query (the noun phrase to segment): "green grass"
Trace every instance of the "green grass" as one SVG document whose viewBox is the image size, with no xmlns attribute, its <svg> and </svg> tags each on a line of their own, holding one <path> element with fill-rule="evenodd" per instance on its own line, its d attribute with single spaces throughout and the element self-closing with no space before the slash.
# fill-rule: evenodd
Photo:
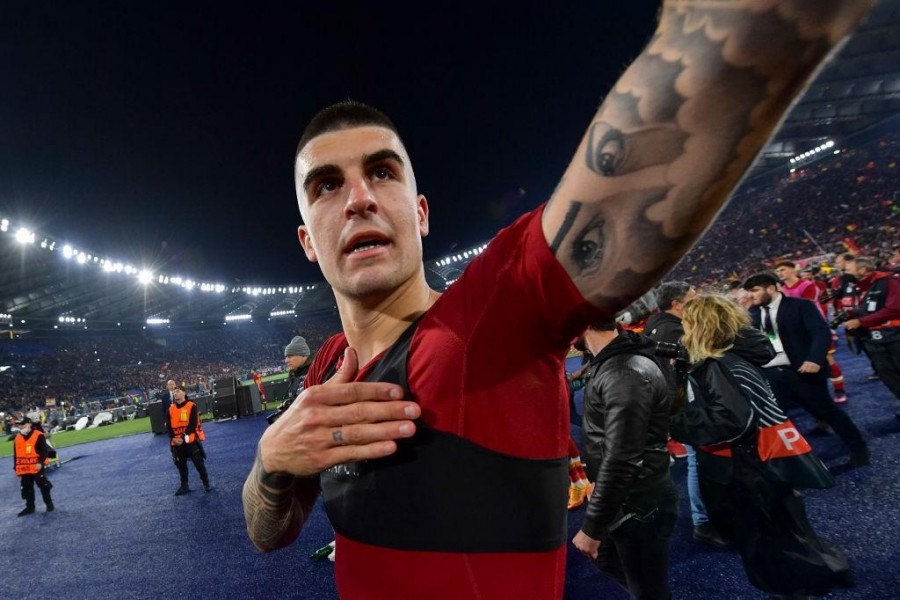
<svg viewBox="0 0 900 600">
<path fill-rule="evenodd" d="M 132 419 L 91 429 L 86 428 L 80 431 L 71 430 L 58 432 L 52 435 L 51 442 L 57 449 L 90 442 L 115 438 L 142 433 L 147 433 L 151 431 L 150 421 L 148 417 Z M 13 442 L 4 439 L 0 444 L 0 458 L 13 455 Z M 209 413 L 202 415 L 203 420 L 211 419 L 212 415 Z"/>
<path fill-rule="evenodd" d="M 265 376 L 262 378 L 262 382 L 265 383 L 287 379 L 289 376 L 289 372 L 283 372 Z M 245 380 L 241 380 L 241 386 L 249 386 L 254 384 L 253 379 L 247 379 Z"/>
</svg>

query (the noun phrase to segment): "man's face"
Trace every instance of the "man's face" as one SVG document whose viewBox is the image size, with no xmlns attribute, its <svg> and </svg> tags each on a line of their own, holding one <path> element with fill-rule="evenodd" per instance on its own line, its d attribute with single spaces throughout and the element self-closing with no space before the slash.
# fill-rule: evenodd
<svg viewBox="0 0 900 600">
<path fill-rule="evenodd" d="M 847 274 L 855 277 L 859 279 L 865 276 L 866 272 L 867 272 L 865 268 L 861 268 L 855 260 L 851 261 L 845 261 L 844 264 L 843 271 Z"/>
<path fill-rule="evenodd" d="M 673 301 L 671 309 L 677 315 L 683 314 L 684 306 L 685 304 L 697 296 L 697 292 L 694 287 L 690 287 L 689 289 L 681 299 Z"/>
<path fill-rule="evenodd" d="M 176 386 L 176 384 L 174 380 L 170 380 L 166 382 L 167 390 L 171 392 L 175 390 Z"/>
<path fill-rule="evenodd" d="M 776 286 L 756 286 L 748 290 L 748 294 L 754 306 L 768 306 L 772 301 L 777 291 Z"/>
<path fill-rule="evenodd" d="M 786 266 L 781 266 L 774 269 L 777 275 L 781 281 L 793 281 L 797 277 L 797 273 L 796 269 Z"/>
<path fill-rule="evenodd" d="M 174 397 L 177 404 L 181 404 L 186 401 L 186 395 L 183 389 L 176 389 L 174 392 Z"/>
<path fill-rule="evenodd" d="M 311 140 L 298 155 L 295 167 L 295 179 L 299 203 L 304 224 L 298 228 L 298 237 L 308 259 L 319 264 L 326 279 L 339 294 L 357 298 L 392 292 L 422 270 L 422 239 L 428 232 L 428 206 L 425 197 L 417 194 L 414 175 L 407 154 L 398 137 L 386 128 L 366 126 L 325 133 Z"/>
<path fill-rule="evenodd" d="M 289 371 L 293 371 L 303 366 L 308 360 L 308 356 L 293 355 L 285 356 L 285 363 Z"/>
<path fill-rule="evenodd" d="M 19 429 L 22 434 L 26 436 L 30 434 L 32 430 L 32 424 L 30 423 L 27 423 L 19 425 Z"/>
</svg>

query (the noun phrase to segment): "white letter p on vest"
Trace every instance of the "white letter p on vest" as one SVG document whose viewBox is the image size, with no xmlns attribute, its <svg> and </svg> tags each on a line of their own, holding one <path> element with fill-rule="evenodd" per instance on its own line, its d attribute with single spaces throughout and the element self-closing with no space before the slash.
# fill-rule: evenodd
<svg viewBox="0 0 900 600">
<path fill-rule="evenodd" d="M 799 432 L 794 428 L 792 427 L 790 428 L 781 429 L 777 431 L 778 434 L 785 446 L 789 450 L 793 450 L 792 444 L 801 439 Z"/>
</svg>

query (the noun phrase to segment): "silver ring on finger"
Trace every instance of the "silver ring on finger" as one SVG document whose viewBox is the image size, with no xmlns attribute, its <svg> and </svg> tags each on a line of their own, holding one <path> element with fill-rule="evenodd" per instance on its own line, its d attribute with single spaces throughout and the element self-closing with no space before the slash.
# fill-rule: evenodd
<svg viewBox="0 0 900 600">
<path fill-rule="evenodd" d="M 332 431 L 332 437 L 333 441 L 337 444 L 343 444 L 344 440 L 342 431 L 341 427 Z"/>
</svg>

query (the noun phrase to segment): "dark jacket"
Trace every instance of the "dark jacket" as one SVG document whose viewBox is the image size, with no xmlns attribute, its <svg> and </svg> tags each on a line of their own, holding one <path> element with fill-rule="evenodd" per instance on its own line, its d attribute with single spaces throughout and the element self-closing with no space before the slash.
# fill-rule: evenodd
<svg viewBox="0 0 900 600">
<path fill-rule="evenodd" d="M 669 416 L 674 397 L 674 388 L 666 363 L 654 355 L 655 341 L 625 330 L 592 359 L 587 370 L 589 381 L 585 388 L 583 428 L 587 474 L 597 485 L 589 503 L 582 530 L 591 537 L 597 539 L 605 535 L 618 516 L 624 503 L 644 504 L 661 490 L 672 485 L 669 473 L 669 457 L 666 447 L 669 431 Z"/>
<path fill-rule="evenodd" d="M 310 356 L 304 365 L 294 370 L 289 372 L 288 385 L 285 395 L 285 400 L 291 402 L 303 391 L 305 379 L 308 372 L 313 361 L 313 356 Z"/>
<path fill-rule="evenodd" d="M 806 361 L 818 364 L 822 367 L 816 374 L 803 374 L 804 377 L 826 378 L 829 372 L 826 361 L 826 355 L 831 342 L 831 329 L 813 301 L 782 296 L 776 319 L 776 326 L 786 354 L 793 369 L 798 369 Z M 760 329 L 761 319 L 761 309 L 757 305 L 749 309 L 755 329 Z"/>
<path fill-rule="evenodd" d="M 652 314 L 644 326 L 645 335 L 658 342 L 675 343 L 679 343 L 684 334 L 682 319 L 667 312 L 660 312 Z"/>
<path fill-rule="evenodd" d="M 684 410 L 673 416 L 671 422 L 671 434 L 676 440 L 698 446 L 703 446 L 734 442 L 747 436 L 756 428 L 751 407 L 740 390 L 733 385 L 733 380 L 724 372 L 726 368 L 719 359 L 707 359 L 693 367 L 690 376 L 703 391 L 703 402 L 693 402 L 687 405 Z M 736 337 L 733 348 L 729 352 L 760 368 L 775 356 L 775 351 L 765 334 L 756 329 L 744 328 Z"/>
</svg>

